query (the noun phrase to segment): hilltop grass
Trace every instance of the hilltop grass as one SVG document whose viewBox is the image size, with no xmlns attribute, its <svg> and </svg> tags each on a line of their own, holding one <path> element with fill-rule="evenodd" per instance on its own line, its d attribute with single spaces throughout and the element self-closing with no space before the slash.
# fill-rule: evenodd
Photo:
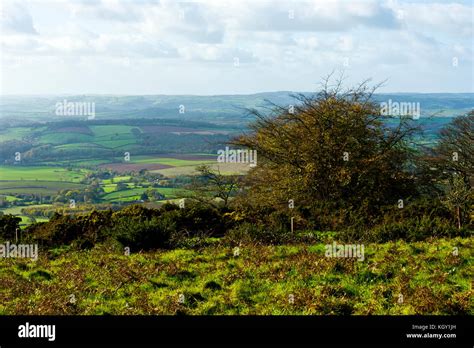
<svg viewBox="0 0 474 348">
<path fill-rule="evenodd" d="M 66 247 L 41 253 L 38 262 L 21 259 L 0 259 L 0 314 L 177 314 L 201 315 L 208 314 L 308 315 L 313 314 L 363 315 L 368 314 L 404 315 L 411 314 L 474 314 L 471 280 L 473 273 L 473 238 L 455 238 L 413 243 L 399 242 L 365 245 L 365 261 L 359 262 L 354 259 L 330 258 L 324 256 L 324 245 L 240 246 L 240 256 L 234 256 L 233 249 L 216 243 L 200 250 L 181 249 L 125 255 L 116 247 L 102 245 L 88 251 L 72 252 Z M 456 247 L 459 255 L 452 254 Z"/>
</svg>

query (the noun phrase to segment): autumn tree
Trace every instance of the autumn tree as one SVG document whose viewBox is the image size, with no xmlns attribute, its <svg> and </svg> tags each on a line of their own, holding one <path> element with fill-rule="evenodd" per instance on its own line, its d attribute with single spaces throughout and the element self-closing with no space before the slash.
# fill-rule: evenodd
<svg viewBox="0 0 474 348">
<path fill-rule="evenodd" d="M 353 89 L 344 90 L 340 81 L 331 87 L 329 78 L 323 81 L 322 92 L 309 96 L 301 94 L 295 95 L 295 104 L 282 106 L 272 104 L 268 113 L 255 110 L 249 111 L 257 119 L 250 127 L 250 132 L 242 135 L 232 141 L 232 145 L 258 150 L 258 165 L 250 171 L 246 181 L 246 190 L 240 201 L 258 208 L 265 207 L 280 207 L 287 210 L 289 201 L 293 200 L 296 206 L 310 206 L 315 202 L 337 202 L 344 205 L 365 206 L 369 212 L 384 204 L 395 204 L 399 200 L 415 194 L 412 175 L 407 169 L 411 156 L 411 152 L 408 142 L 417 129 L 409 117 L 394 117 L 381 115 L 379 104 L 373 101 L 373 94 L 377 86 L 371 89 L 366 81 Z"/>
</svg>

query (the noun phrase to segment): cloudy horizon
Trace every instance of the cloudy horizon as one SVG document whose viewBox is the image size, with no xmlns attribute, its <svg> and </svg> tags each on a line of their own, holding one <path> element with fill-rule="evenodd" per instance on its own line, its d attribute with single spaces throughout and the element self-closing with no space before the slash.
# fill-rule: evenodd
<svg viewBox="0 0 474 348">
<path fill-rule="evenodd" d="M 452 93 L 473 92 L 473 6 L 471 1 L 436 2 L 432 1 L 318 1 L 229 1 L 215 0 L 187 2 L 143 0 L 134 2 L 125 0 L 25 1 L 4 0 L 1 5 L 1 95 L 109 94 L 114 95 L 203 95 L 246 94 L 275 91 L 315 91 L 322 78 L 332 72 L 344 74 L 346 84 L 351 85 L 370 78 L 375 82 L 387 81 L 378 93 Z"/>
</svg>

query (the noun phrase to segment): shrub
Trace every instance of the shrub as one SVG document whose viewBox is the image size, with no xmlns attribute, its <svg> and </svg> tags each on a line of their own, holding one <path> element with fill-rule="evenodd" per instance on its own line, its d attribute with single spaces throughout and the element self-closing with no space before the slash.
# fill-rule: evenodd
<svg viewBox="0 0 474 348">
<path fill-rule="evenodd" d="M 30 241 L 39 243 L 41 245 L 49 247 L 58 247 L 62 245 L 73 244 L 73 246 L 82 249 L 90 248 L 96 244 L 103 241 L 108 237 L 107 233 L 107 229 L 112 223 L 111 219 L 112 215 L 112 211 L 104 211 L 100 212 L 94 211 L 86 215 L 75 216 L 62 215 L 55 213 L 52 218 L 48 223 L 39 223 L 31 225 L 25 230 L 25 234 Z"/>
<path fill-rule="evenodd" d="M 8 214 L 6 215 L 1 215 L 0 218 L 0 240 L 11 240 L 15 238 L 15 234 L 17 229 L 19 229 L 21 220 L 21 218 L 13 216 L 14 215 Z"/>
<path fill-rule="evenodd" d="M 146 220 L 139 223 L 134 219 L 130 219 L 126 217 L 123 217 L 116 221 L 111 231 L 111 235 L 123 245 L 135 250 L 148 250 L 158 248 L 170 248 L 170 237 L 175 229 L 174 225 L 168 221 L 155 217 L 149 220 Z"/>
<path fill-rule="evenodd" d="M 419 241 L 434 237 L 436 238 L 462 236 L 468 236 L 470 232 L 467 228 L 458 229 L 448 220 L 437 217 L 426 216 L 408 218 L 401 221 L 397 221 L 380 224 L 372 228 L 365 228 L 349 227 L 339 235 L 341 239 L 347 241 L 360 241 L 382 243 L 396 240 L 415 241 Z"/>
<path fill-rule="evenodd" d="M 180 209 L 177 207 L 173 209 L 168 206 L 160 210 L 161 213 L 160 218 L 171 223 L 171 222 L 175 224 L 176 233 L 186 237 L 197 237 L 204 236 L 208 237 L 213 236 L 223 236 L 225 233 L 234 223 L 231 218 L 228 218 L 224 213 L 225 211 L 207 206 L 195 204 L 186 204 L 186 208 Z"/>
<path fill-rule="evenodd" d="M 254 244 L 258 243 L 267 244 L 281 244 L 289 242 L 293 237 L 290 231 L 279 229 L 281 230 L 248 223 L 243 223 L 230 230 L 224 237 L 224 243 L 232 245 L 247 244 Z"/>
</svg>

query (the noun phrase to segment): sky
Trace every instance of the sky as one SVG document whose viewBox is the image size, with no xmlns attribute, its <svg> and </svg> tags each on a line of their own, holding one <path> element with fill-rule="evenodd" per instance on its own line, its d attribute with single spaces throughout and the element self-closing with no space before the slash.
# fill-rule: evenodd
<svg viewBox="0 0 474 348">
<path fill-rule="evenodd" d="M 385 81 L 379 92 L 474 92 L 473 35 L 473 1 L 317 0 L 306 1 L 214 0 L 188 2 L 149 0 L 114 0 L 30 1 L 0 0 L 1 94 L 115 94 L 126 95 L 149 94 L 244 94 L 271 91 L 315 91 L 327 74 L 343 75 L 348 87 L 370 78 L 375 83 Z"/>
</svg>

